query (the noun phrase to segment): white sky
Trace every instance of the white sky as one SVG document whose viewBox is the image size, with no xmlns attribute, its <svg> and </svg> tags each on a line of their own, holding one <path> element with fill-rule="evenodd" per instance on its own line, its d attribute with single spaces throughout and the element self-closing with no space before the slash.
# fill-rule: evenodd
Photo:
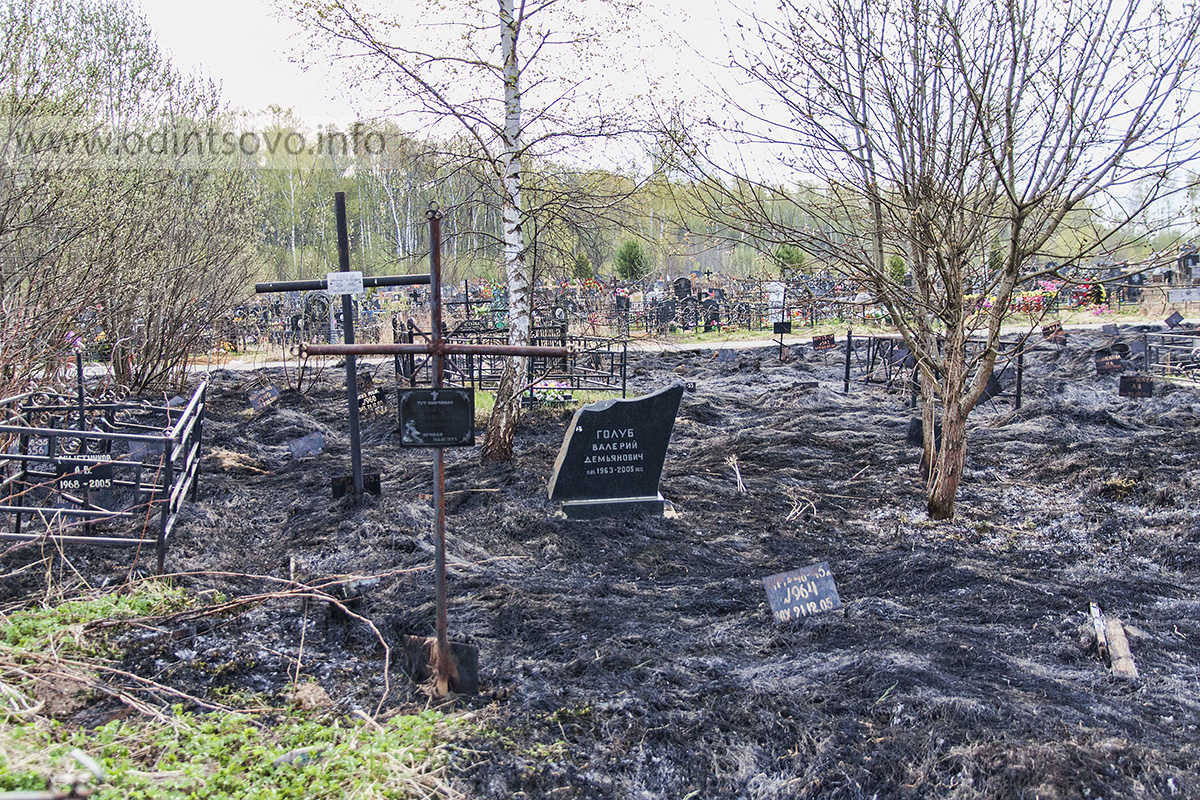
<svg viewBox="0 0 1200 800">
<path fill-rule="evenodd" d="M 292 109 L 308 123 L 356 119 L 354 98 L 348 95 L 335 69 L 312 68 L 306 72 L 295 60 L 306 49 L 307 35 L 289 18 L 280 16 L 272 3 L 261 0 L 206 0 L 204 4 L 181 3 L 177 0 L 137 0 L 175 66 L 186 72 L 199 70 L 222 85 L 222 96 L 233 105 L 254 112 L 273 104 Z M 682 34 L 705 50 L 720 57 L 729 50 L 722 36 L 720 19 L 738 15 L 724 0 L 650 0 L 642 11 Z M 677 48 L 659 47 L 648 52 L 651 70 L 658 64 L 666 71 L 679 62 L 680 54 Z M 772 0 L 743 0 L 739 5 L 773 6 Z M 653 37 L 652 25 L 641 28 Z"/>
</svg>

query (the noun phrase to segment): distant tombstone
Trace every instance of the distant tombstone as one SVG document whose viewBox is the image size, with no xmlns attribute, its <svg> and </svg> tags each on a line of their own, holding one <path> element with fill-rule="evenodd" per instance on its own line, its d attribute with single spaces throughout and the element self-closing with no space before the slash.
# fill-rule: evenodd
<svg viewBox="0 0 1200 800">
<path fill-rule="evenodd" d="M 781 282 L 770 282 L 764 285 L 764 289 L 767 293 L 768 299 L 768 317 L 774 322 L 784 322 L 786 312 L 785 308 L 786 286 Z"/>
<path fill-rule="evenodd" d="M 842 605 L 829 564 L 824 562 L 802 569 L 773 575 L 762 579 L 773 615 L 777 622 L 788 622 L 809 616 L 838 609 Z"/>
<path fill-rule="evenodd" d="M 315 456 L 323 453 L 324 445 L 324 440 L 322 434 L 318 432 L 314 432 L 305 436 L 287 441 L 293 460 L 299 460 L 303 458 Z"/>
<path fill-rule="evenodd" d="M 1174 312 L 1167 318 L 1164 321 L 1168 328 L 1172 329 L 1178 326 L 1184 319 L 1184 318 L 1178 311 Z"/>
<path fill-rule="evenodd" d="M 1115 324 L 1104 324 L 1101 329 L 1104 334 L 1108 335 L 1115 336 L 1119 335 L 1119 326 Z"/>
<path fill-rule="evenodd" d="M 986 383 L 982 394 L 979 400 L 980 404 L 987 402 L 1003 393 L 1004 389 L 999 377 L 994 371 L 989 377 Z"/>
<path fill-rule="evenodd" d="M 1138 398 L 1148 398 L 1153 397 L 1153 379 L 1149 377 L 1139 376 L 1121 376 L 1119 384 L 1119 396 L 1123 397 Z"/>
<path fill-rule="evenodd" d="M 915 357 L 909 349 L 905 346 L 900 346 L 895 349 L 889 357 L 890 366 L 902 368 L 911 368 L 915 366 Z"/>
<path fill-rule="evenodd" d="M 1096 371 L 1098 375 L 1104 375 L 1119 372 L 1122 370 L 1121 356 L 1117 353 L 1102 351 L 1095 354 L 1095 361 Z"/>
<path fill-rule="evenodd" d="M 822 335 L 814 336 L 812 340 L 812 346 L 815 351 L 826 351 L 836 349 L 837 345 L 834 333 Z"/>
<path fill-rule="evenodd" d="M 474 395 L 470 389 L 452 387 L 439 389 L 413 389 L 400 391 L 399 418 L 401 447 L 449 447 L 474 445 Z"/>
<path fill-rule="evenodd" d="M 690 279 L 684 277 L 680 277 L 673 282 L 673 293 L 677 299 L 682 299 L 690 296 L 692 289 L 692 283 Z"/>
<path fill-rule="evenodd" d="M 657 489 L 675 419 L 685 386 L 677 383 L 644 397 L 628 400 L 605 400 L 585 406 L 576 411 L 557 457 L 548 489 L 550 501 L 561 502 L 565 514 L 572 519 L 589 519 L 643 512 L 659 515 L 663 513 L 664 501 Z"/>
<path fill-rule="evenodd" d="M 260 411 L 270 405 L 277 401 L 280 395 L 280 391 L 275 386 L 268 386 L 255 390 L 249 394 L 249 401 L 254 411 Z"/>
<path fill-rule="evenodd" d="M 1061 322 L 1057 321 L 1049 325 L 1043 326 L 1042 333 L 1044 339 L 1055 342 L 1064 342 L 1066 339 L 1066 333 L 1062 326 Z"/>
</svg>

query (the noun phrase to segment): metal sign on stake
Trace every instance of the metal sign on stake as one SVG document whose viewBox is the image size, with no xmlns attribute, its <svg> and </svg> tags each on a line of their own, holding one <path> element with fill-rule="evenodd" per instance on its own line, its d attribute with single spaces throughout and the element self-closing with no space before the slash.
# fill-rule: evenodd
<svg viewBox="0 0 1200 800">
<path fill-rule="evenodd" d="M 434 202 L 427 213 L 431 241 L 429 282 L 431 297 L 431 330 L 428 343 L 359 345 L 355 344 L 333 345 L 305 344 L 301 349 L 309 355 L 395 355 L 419 354 L 431 356 L 433 371 L 433 390 L 443 390 L 445 355 L 461 354 L 531 357 L 570 358 L 572 350 L 566 347 L 461 344 L 446 342 L 442 331 L 440 214 Z M 451 690 L 463 693 L 475 693 L 478 685 L 477 663 L 473 648 L 461 647 L 460 652 L 468 658 L 456 659 L 448 637 L 445 554 L 445 474 L 443 446 L 432 447 L 434 482 L 433 490 L 434 518 L 433 531 L 435 543 L 436 636 L 432 642 L 426 640 L 422 648 L 436 678 L 435 690 L 441 697 Z"/>
<path fill-rule="evenodd" d="M 347 345 L 353 345 L 355 340 L 351 295 L 362 293 L 367 288 L 395 286 L 424 285 L 430 283 L 430 275 L 418 275 L 363 277 L 361 272 L 351 272 L 349 268 L 349 244 L 344 191 L 335 193 L 339 272 L 327 274 L 326 280 L 316 280 L 260 283 L 255 286 L 256 293 L 268 293 L 323 290 L 331 294 L 341 294 L 344 337 Z M 364 483 L 359 426 L 359 404 L 355 356 L 350 352 L 345 362 L 351 451 L 352 475 L 333 479 L 332 489 L 335 498 L 352 491 L 355 502 L 364 496 Z M 380 483 L 377 475 L 372 475 L 366 486 L 373 494 L 379 494 Z"/>
</svg>

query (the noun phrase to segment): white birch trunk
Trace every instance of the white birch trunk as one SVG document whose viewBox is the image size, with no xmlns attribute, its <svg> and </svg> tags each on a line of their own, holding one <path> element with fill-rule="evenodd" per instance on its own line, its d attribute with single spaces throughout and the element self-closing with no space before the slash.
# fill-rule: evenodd
<svg viewBox="0 0 1200 800">
<path fill-rule="evenodd" d="M 520 71 L 517 56 L 518 21 L 514 15 L 514 0 L 499 0 L 505 107 L 505 116 L 500 157 L 501 175 L 503 247 L 508 291 L 508 340 L 510 345 L 528 346 L 531 339 L 531 290 L 526 262 L 522 228 L 520 191 L 522 134 Z M 488 461 L 511 461 L 515 428 L 519 410 L 519 395 L 524 382 L 526 358 L 510 357 L 507 361 L 498 389 L 483 448 L 483 458 Z"/>
</svg>

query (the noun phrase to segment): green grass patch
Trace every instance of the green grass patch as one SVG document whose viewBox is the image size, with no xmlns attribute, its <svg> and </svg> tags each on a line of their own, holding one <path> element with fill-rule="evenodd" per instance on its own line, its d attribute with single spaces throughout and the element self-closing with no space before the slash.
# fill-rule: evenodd
<svg viewBox="0 0 1200 800">
<path fill-rule="evenodd" d="M 154 706 L 139 687 L 114 686 L 121 678 L 102 666 L 121 655 L 108 636 L 133 624 L 152 624 L 175 612 L 199 605 L 183 590 L 159 581 L 145 581 L 115 590 L 86 593 L 0 614 L 0 792 L 52 789 L 65 797 L 72 786 L 89 792 L 97 800 L 277 800 L 287 798 L 376 800 L 454 795 L 445 778 L 450 736 L 467 723 L 434 711 L 392 716 L 385 722 L 296 707 L 274 708 L 267 696 L 234 694 L 218 698 L 225 707 L 203 713 Z M 80 690 L 105 684 L 126 697 L 143 697 L 130 715 L 91 730 L 43 717 L 48 711 L 35 699 L 49 696 L 65 685 Z M 93 774 L 73 752 L 80 751 L 102 768 L 102 778 Z"/>
<path fill-rule="evenodd" d="M 92 757 L 105 771 L 103 780 L 87 776 L 95 800 L 282 800 L 289 798 L 315 800 L 407 798 L 451 795 L 443 773 L 449 750 L 445 742 L 456 723 L 437 711 L 397 716 L 380 725 L 363 720 L 292 714 L 268 722 L 259 714 L 216 712 L 199 715 L 176 712 L 162 718 L 115 721 L 94 730 L 81 730 L 46 722 L 10 727 L 0 738 L 0 791 L 54 788 L 66 789 L 83 769 L 70 755 L 77 748 Z"/>
</svg>

